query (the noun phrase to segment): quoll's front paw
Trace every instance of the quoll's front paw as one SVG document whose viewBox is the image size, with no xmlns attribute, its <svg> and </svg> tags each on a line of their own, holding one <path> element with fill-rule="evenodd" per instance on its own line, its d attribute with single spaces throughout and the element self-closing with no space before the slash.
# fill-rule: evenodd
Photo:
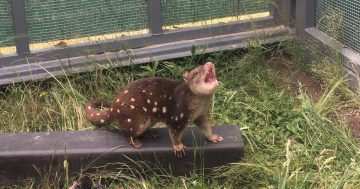
<svg viewBox="0 0 360 189">
<path fill-rule="evenodd" d="M 177 157 L 181 157 L 185 156 L 185 152 L 186 146 L 183 145 L 183 144 L 179 144 L 177 145 L 173 145 L 174 155 Z"/>
<path fill-rule="evenodd" d="M 224 140 L 221 136 L 214 134 L 212 135 L 209 137 L 208 136 L 208 140 L 214 143 L 216 143 L 220 142 Z"/>
</svg>

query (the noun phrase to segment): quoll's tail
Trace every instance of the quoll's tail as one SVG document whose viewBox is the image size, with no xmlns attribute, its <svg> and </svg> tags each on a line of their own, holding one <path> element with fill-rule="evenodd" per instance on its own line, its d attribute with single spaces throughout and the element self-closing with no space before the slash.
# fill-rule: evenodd
<svg viewBox="0 0 360 189">
<path fill-rule="evenodd" d="M 110 105 L 107 103 L 101 100 L 89 100 L 86 104 L 85 110 L 87 119 L 93 124 L 97 126 L 101 126 L 103 125 L 110 124 L 111 122 L 111 118 L 109 112 L 109 110 L 105 111 L 100 111 L 96 108 L 101 107 L 110 108 Z"/>
</svg>

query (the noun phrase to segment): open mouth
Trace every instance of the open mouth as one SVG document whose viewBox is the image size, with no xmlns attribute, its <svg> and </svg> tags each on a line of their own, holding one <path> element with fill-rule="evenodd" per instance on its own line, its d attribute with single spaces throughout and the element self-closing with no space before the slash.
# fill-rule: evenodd
<svg viewBox="0 0 360 189">
<path fill-rule="evenodd" d="M 205 72 L 206 74 L 204 79 L 204 83 L 209 84 L 217 83 L 217 79 L 216 78 L 214 65 L 211 63 L 206 63 L 204 66 Z"/>
</svg>

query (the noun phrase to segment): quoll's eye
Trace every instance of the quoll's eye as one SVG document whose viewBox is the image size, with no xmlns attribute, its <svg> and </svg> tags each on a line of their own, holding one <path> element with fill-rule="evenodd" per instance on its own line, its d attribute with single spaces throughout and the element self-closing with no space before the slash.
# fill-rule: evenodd
<svg viewBox="0 0 360 189">
<path fill-rule="evenodd" d="M 195 72 L 192 77 L 192 78 L 196 77 L 199 73 L 200 72 Z"/>
</svg>

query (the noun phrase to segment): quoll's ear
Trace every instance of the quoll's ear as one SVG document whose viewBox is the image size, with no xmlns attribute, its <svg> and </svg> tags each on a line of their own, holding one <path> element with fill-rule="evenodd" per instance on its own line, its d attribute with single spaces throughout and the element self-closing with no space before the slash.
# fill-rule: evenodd
<svg viewBox="0 0 360 189">
<path fill-rule="evenodd" d="M 189 78 L 189 71 L 188 73 L 187 71 L 183 73 L 183 78 L 186 83 L 188 82 Z"/>
</svg>

